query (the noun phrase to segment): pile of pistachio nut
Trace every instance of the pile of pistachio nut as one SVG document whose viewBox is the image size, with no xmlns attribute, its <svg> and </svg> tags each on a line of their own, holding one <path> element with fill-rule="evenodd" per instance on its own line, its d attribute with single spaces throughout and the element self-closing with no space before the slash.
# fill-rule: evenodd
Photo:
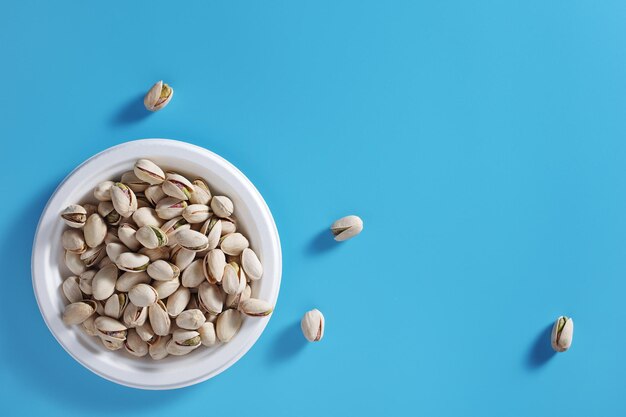
<svg viewBox="0 0 626 417">
<path fill-rule="evenodd" d="M 134 356 L 142 357 L 148 355 L 156 361 L 170 355 L 184 355 L 203 345 L 210 346 L 230 341 L 240 329 L 244 316 L 261 317 L 271 314 L 273 307 L 268 302 L 251 297 L 251 285 L 263 276 L 263 266 L 245 236 L 237 230 L 233 202 L 227 196 L 213 196 L 203 179 L 190 180 L 174 172 L 165 172 L 151 160 L 139 159 L 132 170 L 123 174 L 119 182 L 105 181 L 96 186 L 93 193 L 99 204 L 70 205 L 60 215 L 69 228 L 62 235 L 66 267 L 74 274 L 63 281 L 62 290 L 69 303 L 63 312 L 63 321 L 68 325 L 80 325 L 87 334 L 98 337 L 106 348 L 112 350 L 124 349 Z"/>
</svg>

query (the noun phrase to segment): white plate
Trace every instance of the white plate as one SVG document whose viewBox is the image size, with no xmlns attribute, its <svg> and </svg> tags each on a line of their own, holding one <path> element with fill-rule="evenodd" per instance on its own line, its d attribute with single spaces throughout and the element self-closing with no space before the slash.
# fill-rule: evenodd
<svg viewBox="0 0 626 417">
<path fill-rule="evenodd" d="M 250 181 L 233 165 L 210 151 L 187 143 L 164 139 L 146 139 L 128 142 L 108 149 L 92 157 L 77 168 L 61 183 L 48 202 L 41 217 L 35 237 L 32 256 L 32 277 L 34 290 L 41 313 L 48 327 L 57 340 L 70 355 L 84 366 L 104 378 L 123 385 L 144 389 L 171 389 L 192 385 L 215 376 L 232 365 L 248 351 L 263 332 L 269 318 L 246 318 L 240 331 L 229 343 L 212 348 L 203 347 L 183 357 L 169 357 L 160 361 L 153 361 L 149 358 L 134 358 L 122 350 L 112 352 L 106 350 L 95 337 L 88 336 L 77 326 L 68 327 L 60 320 L 66 302 L 60 289 L 62 280 L 72 274 L 64 267 L 61 234 L 66 227 L 60 218 L 60 213 L 67 205 L 92 199 L 92 189 L 101 181 L 120 177 L 123 172 L 132 170 L 135 160 L 142 157 L 151 159 L 164 168 L 206 179 L 214 195 L 225 194 L 233 200 L 239 229 L 246 234 L 264 266 L 264 276 L 253 288 L 253 296 L 275 303 L 279 292 L 282 265 L 279 237 L 273 218 L 263 198 Z"/>
</svg>

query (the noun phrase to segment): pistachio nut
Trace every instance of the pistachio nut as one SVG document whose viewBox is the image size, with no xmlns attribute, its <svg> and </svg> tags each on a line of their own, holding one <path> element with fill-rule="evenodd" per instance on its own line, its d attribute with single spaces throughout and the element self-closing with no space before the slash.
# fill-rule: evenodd
<svg viewBox="0 0 626 417">
<path fill-rule="evenodd" d="M 128 293 L 130 300 L 135 306 L 140 307 L 147 307 L 157 302 L 158 298 L 158 294 L 155 288 L 147 284 L 141 283 L 134 286 Z"/>
<path fill-rule="evenodd" d="M 214 346 L 217 342 L 217 340 L 214 323 L 210 322 L 206 322 L 200 326 L 197 330 L 200 336 L 202 345 L 209 347 Z"/>
<path fill-rule="evenodd" d="M 149 200 L 147 199 L 143 193 L 138 193 L 136 194 L 137 202 L 137 209 L 142 208 L 153 208 L 153 207 Z"/>
<path fill-rule="evenodd" d="M 196 288 L 205 281 L 205 276 L 204 274 L 202 260 L 198 259 L 192 262 L 182 273 L 182 277 L 181 281 L 183 286 L 189 288 Z"/>
<path fill-rule="evenodd" d="M 95 187 L 93 192 L 94 196 L 97 200 L 102 202 L 111 200 L 111 189 L 115 182 L 107 180 L 100 183 Z"/>
<path fill-rule="evenodd" d="M 212 210 L 218 217 L 225 218 L 229 217 L 233 214 L 234 210 L 234 206 L 232 202 L 228 197 L 224 196 L 214 196 L 211 200 L 210 206 Z"/>
<path fill-rule="evenodd" d="M 239 311 L 248 316 L 256 317 L 260 317 L 267 316 L 273 312 L 273 306 L 266 301 L 258 299 L 252 298 L 248 299 L 240 302 L 238 307 Z"/>
<path fill-rule="evenodd" d="M 92 214 L 97 213 L 97 206 L 95 205 L 90 203 L 87 203 L 82 205 L 82 206 L 85 210 L 86 214 L 86 218 L 85 220 Z"/>
<path fill-rule="evenodd" d="M 216 248 L 219 244 L 222 232 L 222 222 L 219 218 L 215 216 L 211 216 L 203 225 L 200 232 L 207 236 L 208 240 L 208 245 L 207 249 L 211 250 Z"/>
<path fill-rule="evenodd" d="M 91 295 L 93 294 L 92 285 L 93 278 L 97 271 L 95 270 L 85 270 L 79 277 L 79 286 L 81 290 L 84 294 Z"/>
<path fill-rule="evenodd" d="M 120 239 L 118 237 L 118 233 L 117 228 L 110 228 L 108 231 L 104 241 L 105 244 L 114 243 L 122 243 Z"/>
<path fill-rule="evenodd" d="M 95 300 L 92 300 L 95 302 L 96 306 L 96 312 L 99 316 L 104 315 L 104 305 L 102 301 L 93 299 Z"/>
<path fill-rule="evenodd" d="M 176 235 L 176 231 L 190 229 L 191 225 L 187 223 L 187 221 L 181 216 L 177 217 L 173 218 L 166 222 L 161 228 L 168 236 L 168 241 L 169 246 L 173 246 L 177 244 Z"/>
<path fill-rule="evenodd" d="M 232 308 L 237 309 L 241 302 L 250 298 L 251 294 L 251 289 L 250 285 L 246 285 L 244 291 L 238 294 L 231 294 L 227 295 L 225 303 L 226 308 Z"/>
<path fill-rule="evenodd" d="M 223 218 L 221 219 L 222 229 L 222 236 L 237 232 L 236 231 L 236 227 L 235 220 L 231 218 Z"/>
<path fill-rule="evenodd" d="M 146 322 L 140 326 L 137 326 L 135 329 L 140 338 L 144 341 L 149 345 L 155 342 L 161 336 L 155 335 L 155 334 L 149 322 Z"/>
<path fill-rule="evenodd" d="M 263 272 L 263 268 L 261 263 L 255 252 L 249 248 L 245 248 L 241 255 L 241 265 L 246 274 L 249 279 L 254 281 L 259 280 L 262 276 Z"/>
<path fill-rule="evenodd" d="M 225 265 L 226 267 L 226 261 L 224 253 L 219 249 L 213 249 L 207 253 L 203 261 L 203 270 L 206 278 L 209 282 L 214 284 L 222 281 Z"/>
<path fill-rule="evenodd" d="M 222 287 L 223 291 L 227 294 L 238 294 L 243 292 L 246 286 L 246 282 L 245 275 L 239 273 L 241 268 L 235 263 L 233 262 L 225 265 L 222 281 Z"/>
<path fill-rule="evenodd" d="M 218 339 L 222 342 L 229 342 L 232 338 L 238 331 L 240 329 L 243 319 L 241 314 L 239 311 L 232 309 L 228 309 L 223 312 L 218 316 L 216 324 L 216 332 Z"/>
<path fill-rule="evenodd" d="M 210 216 L 210 211 L 208 205 L 198 204 L 192 204 L 187 206 L 184 210 L 182 215 L 188 223 L 192 224 L 205 222 Z"/>
<path fill-rule="evenodd" d="M 90 316 L 81 324 L 86 334 L 90 336 L 97 336 L 94 323 L 95 319 L 99 316 L 97 314 L 93 314 Z"/>
<path fill-rule="evenodd" d="M 193 190 L 193 186 L 191 182 L 181 175 L 172 173 L 168 173 L 165 180 L 162 185 L 162 188 L 165 194 L 176 199 L 181 200 L 188 200 Z"/>
<path fill-rule="evenodd" d="M 353 215 L 349 215 L 338 220 L 334 222 L 331 226 L 331 231 L 336 241 L 343 241 L 351 238 L 357 235 L 362 231 L 363 227 L 363 223 L 361 219 L 357 216 Z"/>
<path fill-rule="evenodd" d="M 168 356 L 168 353 L 166 349 L 167 344 L 171 341 L 171 336 L 167 335 L 168 336 L 158 336 L 155 341 L 155 342 L 149 345 L 149 354 L 153 360 L 161 360 Z"/>
<path fill-rule="evenodd" d="M 175 317 L 184 311 L 190 300 L 191 296 L 190 290 L 186 287 L 180 286 L 176 291 L 167 298 L 166 308 L 168 313 L 171 317 Z"/>
<path fill-rule="evenodd" d="M 170 101 L 173 97 L 174 91 L 170 86 L 162 81 L 159 81 L 153 85 L 147 93 L 144 98 L 144 105 L 147 110 L 154 112 L 160 110 L 166 106 Z"/>
<path fill-rule="evenodd" d="M 184 210 L 187 206 L 187 202 L 184 200 L 171 197 L 167 197 L 160 200 L 157 205 L 156 208 L 157 215 L 162 219 L 167 220 L 172 219 L 176 217 L 181 216 Z"/>
<path fill-rule="evenodd" d="M 102 260 L 106 253 L 106 249 L 104 245 L 92 248 L 89 248 L 84 252 L 80 255 L 80 260 L 84 263 L 86 267 L 90 268 L 98 263 Z"/>
<path fill-rule="evenodd" d="M 180 286 L 180 282 L 178 278 L 174 278 L 174 279 L 166 281 L 154 281 L 153 286 L 156 290 L 158 294 L 158 298 L 161 300 L 166 298 L 173 294 Z"/>
<path fill-rule="evenodd" d="M 203 234 L 197 231 L 190 229 L 185 230 L 180 230 L 176 232 L 176 238 L 177 242 L 180 246 L 184 248 L 195 252 L 200 251 L 207 249 L 208 245 L 208 238 Z"/>
<path fill-rule="evenodd" d="M 128 304 L 128 299 L 127 295 L 122 293 L 123 294 L 114 294 L 109 297 L 106 302 L 104 306 L 104 315 L 117 319 L 121 317 L 124 311 Z"/>
<path fill-rule="evenodd" d="M 143 226 L 137 230 L 135 237 L 144 247 L 149 249 L 153 249 L 167 245 L 168 239 L 166 233 L 159 228 L 154 226 Z"/>
<path fill-rule="evenodd" d="M 167 259 L 170 255 L 170 249 L 165 246 L 156 248 L 153 249 L 145 248 L 140 249 L 138 253 L 147 256 L 151 262 L 162 259 Z"/>
<path fill-rule="evenodd" d="M 143 193 L 147 189 L 150 184 L 148 184 L 140 179 L 135 175 L 134 171 L 128 171 L 123 173 L 121 177 L 120 182 L 125 184 L 135 193 Z"/>
<path fill-rule="evenodd" d="M 118 270 L 115 264 L 110 264 L 99 270 L 92 279 L 92 288 L 93 298 L 97 300 L 104 300 L 110 297 L 114 293 L 116 281 L 118 276 Z"/>
<path fill-rule="evenodd" d="M 86 270 L 86 266 L 81 259 L 79 254 L 69 251 L 65 251 L 65 264 L 70 271 L 75 275 L 79 275 Z"/>
<path fill-rule="evenodd" d="M 147 226 L 152 226 L 158 228 L 162 226 L 163 222 L 158 216 L 156 212 L 153 208 L 149 207 L 141 207 L 134 212 L 132 216 L 133 221 L 141 228 Z"/>
<path fill-rule="evenodd" d="M 125 224 L 120 225 L 117 231 L 119 240 L 132 251 L 136 251 L 140 249 L 141 245 L 136 238 L 136 233 L 137 229 L 132 225 L 128 223 L 123 223 Z"/>
<path fill-rule="evenodd" d="M 125 325 L 129 328 L 133 328 L 141 326 L 145 324 L 148 316 L 148 307 L 139 307 L 135 305 L 130 301 L 123 313 L 123 321 Z"/>
<path fill-rule="evenodd" d="M 124 347 L 124 340 L 114 339 L 105 339 L 101 337 L 100 338 L 100 339 L 102 343 L 107 349 L 112 351 L 119 350 Z"/>
<path fill-rule="evenodd" d="M 61 215 L 61 217 L 67 226 L 74 228 L 81 228 L 84 226 L 87 219 L 87 212 L 83 206 L 73 204 L 64 209 Z"/>
<path fill-rule="evenodd" d="M 118 256 L 123 253 L 128 252 L 129 250 L 126 246 L 121 243 L 112 242 L 112 243 L 107 244 L 105 248 L 107 256 L 111 261 L 115 262 Z"/>
<path fill-rule="evenodd" d="M 148 256 L 140 254 L 130 252 L 126 252 L 119 255 L 115 261 L 118 268 L 124 271 L 132 272 L 136 272 L 145 271 L 148 266 L 150 261 Z"/>
<path fill-rule="evenodd" d="M 194 330 L 198 329 L 206 320 L 204 314 L 198 309 L 192 309 L 190 310 L 186 310 L 180 313 L 176 318 L 176 323 L 181 329 Z"/>
<path fill-rule="evenodd" d="M 70 276 L 63 281 L 62 288 L 64 294 L 70 303 L 75 303 L 80 301 L 83 299 L 83 295 L 79 285 L 79 278 L 75 276 Z"/>
<path fill-rule="evenodd" d="M 137 177 L 141 180 L 149 184 L 153 185 L 157 185 L 162 183 L 165 179 L 165 174 L 160 167 L 150 160 L 146 159 L 140 159 L 135 162 L 134 168 L 134 172 Z"/>
<path fill-rule="evenodd" d="M 126 339 L 124 342 L 124 346 L 127 352 L 133 355 L 138 357 L 142 357 L 148 354 L 148 344 L 140 337 L 135 329 L 129 329 L 127 335 Z"/>
<path fill-rule="evenodd" d="M 316 309 L 314 309 L 307 312 L 303 317 L 301 323 L 301 328 L 304 335 L 307 340 L 311 342 L 315 342 L 319 341 L 323 338 L 325 323 L 324 317 L 320 311 Z"/>
<path fill-rule="evenodd" d="M 66 306 L 63 315 L 63 322 L 68 325 L 80 324 L 93 314 L 94 314 L 96 310 L 96 306 L 94 301 L 90 300 L 84 300 L 78 302 L 72 303 Z"/>
<path fill-rule="evenodd" d="M 137 208 L 137 201 L 135 193 L 125 184 L 117 181 L 111 189 L 111 200 L 116 211 L 122 216 L 126 218 L 131 216 Z"/>
<path fill-rule="evenodd" d="M 77 229 L 68 229 L 63 232 L 62 237 L 62 245 L 65 250 L 79 254 L 82 254 L 87 248 L 82 231 Z"/>
<path fill-rule="evenodd" d="M 117 320 L 107 316 L 101 316 L 96 318 L 94 322 L 94 326 L 97 334 L 102 340 L 106 340 L 114 342 L 121 341 L 123 342 L 126 338 L 127 332 L 127 328 L 122 323 Z"/>
<path fill-rule="evenodd" d="M 179 268 L 175 265 L 171 263 L 164 260 L 157 260 L 148 266 L 147 272 L 150 277 L 156 280 L 161 281 L 166 281 L 174 279 L 179 277 L 180 273 Z"/>
<path fill-rule="evenodd" d="M 148 307 L 148 314 L 151 326 L 155 334 L 161 336 L 165 336 L 169 334 L 170 327 L 171 323 L 170 318 L 167 312 L 165 304 L 159 299 L 157 302 Z"/>
<path fill-rule="evenodd" d="M 105 256 L 98 262 L 97 267 L 99 269 L 101 269 L 108 265 L 113 264 L 112 260 L 106 256 Z"/>
<path fill-rule="evenodd" d="M 176 344 L 182 347 L 189 348 L 196 348 L 201 345 L 201 340 L 200 336 L 198 332 L 194 330 L 179 329 L 172 332 L 172 341 Z"/>
<path fill-rule="evenodd" d="M 168 196 L 163 192 L 161 185 L 153 185 L 144 190 L 144 194 L 146 198 L 153 207 L 156 207 L 159 201 Z"/>
<path fill-rule="evenodd" d="M 208 205 L 210 202 L 212 196 L 208 186 L 204 180 L 200 179 L 195 179 L 192 183 L 192 191 L 190 195 L 189 200 L 192 204 L 199 204 Z"/>
<path fill-rule="evenodd" d="M 83 229 L 84 234 L 84 238 L 87 245 L 92 248 L 96 247 L 102 244 L 107 233 L 107 226 L 103 218 L 98 214 L 94 212 L 87 220 Z"/>
<path fill-rule="evenodd" d="M 138 284 L 142 283 L 146 284 L 150 283 L 151 279 L 145 270 L 140 272 L 124 272 L 117 280 L 115 289 L 120 292 L 129 292 L 131 288 Z"/>
<path fill-rule="evenodd" d="M 184 271 L 191 265 L 195 258 L 196 252 L 183 248 L 178 245 L 171 250 L 170 260 L 178 267 L 180 271 Z"/>
<path fill-rule="evenodd" d="M 221 238 L 220 245 L 221 250 L 226 254 L 234 256 L 237 256 L 241 254 L 243 250 L 249 247 L 249 241 L 240 233 L 231 233 Z"/>
<path fill-rule="evenodd" d="M 121 222 L 122 216 L 115 210 L 113 205 L 111 201 L 103 201 L 98 205 L 98 209 L 97 211 L 100 216 L 104 219 L 105 223 L 111 226 L 117 225 Z"/>
<path fill-rule="evenodd" d="M 200 307 L 209 313 L 213 315 L 218 315 L 223 311 L 224 301 L 224 294 L 220 288 L 215 285 L 211 284 L 207 282 L 203 282 L 198 288 L 198 300 Z"/>
<path fill-rule="evenodd" d="M 566 316 L 560 316 L 556 321 L 553 327 L 551 337 L 551 341 L 552 347 L 555 351 L 559 352 L 563 352 L 567 351 L 570 347 L 572 342 L 573 337 L 574 327 L 573 319 Z"/>
</svg>

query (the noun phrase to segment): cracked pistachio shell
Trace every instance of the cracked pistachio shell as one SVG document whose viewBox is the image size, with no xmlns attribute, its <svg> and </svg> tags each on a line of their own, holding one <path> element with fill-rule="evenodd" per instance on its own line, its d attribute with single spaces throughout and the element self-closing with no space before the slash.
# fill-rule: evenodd
<svg viewBox="0 0 626 417">
<path fill-rule="evenodd" d="M 122 218 L 120 214 L 114 209 L 113 204 L 109 201 L 103 201 L 99 203 L 97 211 L 100 216 L 104 219 L 105 223 L 109 225 L 114 226 L 119 224 Z"/>
<path fill-rule="evenodd" d="M 214 284 L 222 281 L 225 265 L 226 267 L 226 261 L 224 253 L 219 249 L 213 249 L 207 253 L 203 261 L 203 270 L 206 278 L 209 282 Z"/>
<path fill-rule="evenodd" d="M 118 270 L 115 264 L 110 264 L 99 270 L 92 279 L 92 288 L 93 298 L 97 300 L 104 300 L 110 297 L 114 293 L 116 281 L 118 276 Z"/>
<path fill-rule="evenodd" d="M 233 262 L 226 265 L 224 269 L 224 272 L 222 280 L 222 287 L 223 291 L 227 294 L 238 294 L 243 292 L 245 288 L 246 284 L 245 274 L 240 274 L 240 269 L 237 264 Z"/>
<path fill-rule="evenodd" d="M 97 271 L 93 270 L 85 270 L 79 277 L 79 287 L 83 293 L 88 295 L 92 295 L 92 284 L 93 278 Z"/>
<path fill-rule="evenodd" d="M 176 343 L 175 343 L 173 339 L 172 339 L 167 343 L 166 348 L 168 354 L 175 356 L 182 356 L 187 354 L 191 352 L 196 348 L 199 346 L 182 346 Z"/>
<path fill-rule="evenodd" d="M 188 288 L 181 286 L 172 294 L 167 298 L 166 308 L 168 313 L 171 317 L 175 317 L 184 311 L 190 300 L 191 296 L 190 290 Z"/>
<path fill-rule="evenodd" d="M 96 314 L 94 314 L 90 316 L 81 324 L 86 334 L 90 336 L 97 336 L 94 323 L 95 319 L 99 316 Z"/>
<path fill-rule="evenodd" d="M 174 293 L 180 286 L 180 282 L 178 278 L 174 278 L 174 279 L 166 281 L 154 281 L 153 286 L 157 291 L 159 300 L 164 299 L 168 297 Z"/>
<path fill-rule="evenodd" d="M 153 85 L 147 93 L 144 98 L 144 105 L 147 110 L 154 112 L 160 110 L 166 106 L 170 101 L 173 97 L 174 91 L 170 86 L 162 81 L 159 81 Z"/>
<path fill-rule="evenodd" d="M 134 171 L 128 171 L 123 173 L 121 177 L 120 182 L 125 184 L 135 193 L 143 193 L 147 188 L 150 184 L 146 183 L 140 179 L 135 175 Z"/>
<path fill-rule="evenodd" d="M 343 241 L 351 238 L 357 235 L 362 231 L 363 227 L 363 222 L 359 217 L 354 215 L 350 215 L 342 218 L 334 222 L 331 226 L 331 231 L 336 241 Z"/>
<path fill-rule="evenodd" d="M 210 211 L 208 205 L 198 204 L 192 204 L 187 206 L 184 210 L 182 215 L 186 219 L 188 223 L 192 224 L 205 222 L 210 216 Z"/>
<path fill-rule="evenodd" d="M 111 200 L 111 189 L 115 182 L 107 180 L 99 183 L 94 189 L 93 194 L 97 200 L 102 202 Z"/>
<path fill-rule="evenodd" d="M 156 208 L 157 215 L 164 220 L 169 220 L 181 216 L 184 210 L 187 206 L 187 202 L 184 200 L 171 197 L 167 197 L 160 200 L 157 205 Z"/>
<path fill-rule="evenodd" d="M 211 284 L 207 282 L 203 282 L 198 288 L 198 301 L 201 308 L 213 315 L 220 314 L 223 310 L 225 295 L 221 289 L 215 285 Z"/>
<path fill-rule="evenodd" d="M 103 218 L 98 214 L 94 212 L 87 220 L 83 229 L 84 234 L 84 238 L 87 245 L 92 248 L 96 247 L 102 244 L 107 233 L 107 226 Z"/>
<path fill-rule="evenodd" d="M 112 243 L 107 244 L 105 248 L 108 258 L 113 262 L 115 262 L 118 256 L 123 253 L 128 252 L 129 250 L 126 246 L 121 243 L 112 242 Z"/>
<path fill-rule="evenodd" d="M 115 289 L 120 292 L 129 292 L 131 288 L 138 284 L 142 283 L 146 284 L 150 283 L 151 279 L 145 270 L 140 272 L 124 272 L 117 280 Z"/>
<path fill-rule="evenodd" d="M 148 256 L 140 254 L 130 252 L 126 252 L 119 255 L 116 260 L 116 264 L 118 268 L 124 271 L 132 272 L 136 272 L 145 271 L 149 264 L 150 260 Z"/>
<path fill-rule="evenodd" d="M 114 294 L 108 298 L 104 306 L 104 315 L 117 319 L 121 317 L 124 311 L 128 304 L 128 298 L 126 294 Z"/>
<path fill-rule="evenodd" d="M 303 317 L 301 323 L 301 328 L 304 335 L 307 340 L 311 342 L 315 342 L 319 341 L 323 338 L 325 323 L 324 317 L 320 311 L 316 309 L 314 309 L 307 312 Z"/>
<path fill-rule="evenodd" d="M 149 322 L 145 322 L 145 323 L 141 325 L 136 327 L 135 329 L 140 338 L 144 341 L 149 345 L 155 342 L 159 336 L 155 334 Z"/>
<path fill-rule="evenodd" d="M 61 215 L 61 217 L 67 226 L 74 228 L 81 228 L 84 226 L 87 219 L 87 213 L 86 209 L 82 206 L 73 204 L 64 209 Z"/>
<path fill-rule="evenodd" d="M 140 159 L 135 162 L 134 168 L 134 172 L 137 178 L 149 184 L 154 185 L 161 184 L 165 179 L 165 174 L 163 170 L 156 164 L 152 161 L 147 159 Z"/>
<path fill-rule="evenodd" d="M 171 322 L 170 318 L 167 312 L 165 304 L 159 299 L 157 302 L 148 307 L 148 314 L 151 326 L 155 334 L 161 336 L 165 336 L 169 334 Z"/>
<path fill-rule="evenodd" d="M 121 341 L 123 342 L 126 338 L 127 332 L 127 328 L 122 323 L 117 320 L 107 316 L 101 316 L 95 319 L 94 324 L 97 334 L 101 339 L 110 341 L 114 342 Z"/>
<path fill-rule="evenodd" d="M 126 339 L 124 342 L 124 346 L 127 352 L 134 356 L 141 357 L 148 355 L 148 344 L 140 337 L 135 329 L 129 329 L 127 335 Z"/>
<path fill-rule="evenodd" d="M 144 248 L 140 249 L 138 253 L 147 256 L 151 262 L 162 259 L 167 259 L 170 255 L 170 249 L 165 246 L 163 247 L 153 248 L 155 249 Z"/>
<path fill-rule="evenodd" d="M 176 246 L 171 253 L 170 260 L 178 267 L 180 271 L 184 271 L 191 265 L 195 258 L 196 252 L 183 248 L 180 246 Z"/>
<path fill-rule="evenodd" d="M 85 300 L 73 303 L 66 306 L 63 315 L 63 322 L 68 325 L 74 325 L 83 323 L 87 318 L 94 314 L 96 310 L 96 306 L 94 301 L 88 300 Z"/>
<path fill-rule="evenodd" d="M 153 185 L 144 190 L 144 194 L 149 203 L 155 208 L 158 202 L 167 196 L 163 191 L 161 185 Z"/>
<path fill-rule="evenodd" d="M 125 183 L 117 182 L 111 189 L 111 200 L 116 211 L 122 216 L 126 218 L 131 216 L 137 208 L 137 200 L 134 192 Z"/>
<path fill-rule="evenodd" d="M 168 281 L 179 277 L 180 273 L 179 268 L 175 265 L 171 263 L 164 260 L 157 260 L 148 266 L 147 272 L 150 277 L 156 280 L 161 281 Z"/>
<path fill-rule="evenodd" d="M 191 348 L 195 348 L 201 345 L 201 340 L 200 336 L 198 332 L 194 330 L 182 329 L 176 329 L 172 334 L 172 341 L 178 345 L 182 347 Z"/>
<path fill-rule="evenodd" d="M 133 304 L 138 307 L 147 307 L 157 302 L 158 298 L 158 294 L 155 288 L 147 284 L 141 283 L 134 286 L 128 293 L 129 298 L 132 303 Z"/>
<path fill-rule="evenodd" d="M 176 318 L 176 324 L 182 329 L 195 330 L 202 326 L 206 320 L 204 315 L 201 310 L 197 309 L 192 309 L 181 312 Z"/>
<path fill-rule="evenodd" d="M 231 233 L 221 238 L 220 247 L 223 252 L 228 255 L 237 256 L 241 254 L 243 250 L 249 247 L 249 242 L 246 237 L 239 233 Z"/>
<path fill-rule="evenodd" d="M 102 301 L 97 300 L 93 300 L 96 304 L 96 312 L 99 316 L 104 315 L 104 306 Z"/>
<path fill-rule="evenodd" d="M 238 294 L 231 294 L 227 295 L 225 304 L 226 308 L 232 308 L 237 309 L 240 303 L 250 298 L 251 294 L 251 288 L 248 284 L 244 290 L 244 291 Z"/>
<path fill-rule="evenodd" d="M 165 180 L 162 185 L 162 188 L 165 194 L 176 199 L 181 200 L 188 200 L 193 190 L 193 186 L 191 182 L 187 179 L 181 175 L 172 173 L 168 173 Z"/>
<path fill-rule="evenodd" d="M 80 275 L 82 273 L 86 270 L 86 266 L 81 259 L 81 255 L 66 250 L 65 255 L 65 264 L 72 273 L 76 275 Z"/>
<path fill-rule="evenodd" d="M 97 264 L 102 260 L 106 253 L 105 246 L 104 245 L 93 248 L 89 248 L 83 253 L 80 256 L 81 261 L 85 264 L 85 266 L 89 268 Z"/>
<path fill-rule="evenodd" d="M 225 343 L 230 341 L 238 331 L 240 329 L 243 319 L 241 314 L 239 311 L 232 309 L 228 309 L 220 314 L 217 319 L 216 326 L 216 333 L 219 340 Z"/>
<path fill-rule="evenodd" d="M 574 327 L 573 319 L 565 316 L 560 316 L 556 321 L 553 327 L 551 336 L 551 340 L 552 348 L 557 352 L 563 352 L 567 351 L 570 347 L 572 342 L 573 337 Z"/>
<path fill-rule="evenodd" d="M 100 339 L 103 345 L 109 350 L 114 351 L 119 350 L 124 347 L 124 340 L 120 340 L 114 339 L 111 340 L 100 337 Z"/>
<path fill-rule="evenodd" d="M 273 308 L 271 304 L 266 301 L 258 299 L 252 298 L 248 299 L 240 302 L 238 309 L 244 314 L 248 316 L 255 317 L 260 317 L 267 316 L 273 312 Z"/>
<path fill-rule="evenodd" d="M 219 218 L 215 216 L 211 216 L 203 225 L 200 232 L 207 236 L 208 240 L 208 245 L 207 249 L 211 250 L 217 248 L 219 244 L 222 232 L 222 222 Z"/>
<path fill-rule="evenodd" d="M 255 252 L 251 248 L 247 248 L 242 251 L 241 257 L 241 264 L 245 272 L 249 279 L 254 281 L 259 280 L 262 276 L 263 272 L 263 268 L 261 263 Z"/>
<path fill-rule="evenodd" d="M 159 228 L 162 226 L 163 222 L 158 216 L 156 212 L 153 208 L 149 207 L 141 207 L 134 212 L 132 216 L 133 221 L 137 224 L 138 227 L 142 228 L 146 226 L 151 226 Z"/>
<path fill-rule="evenodd" d="M 191 226 L 182 216 L 178 216 L 166 222 L 161 228 L 168 236 L 168 245 L 173 246 L 177 245 L 176 232 L 180 230 L 187 230 L 191 228 Z"/>
<path fill-rule="evenodd" d="M 136 231 L 135 237 L 144 247 L 149 249 L 153 249 L 167 245 L 168 239 L 166 233 L 161 230 L 160 228 L 152 226 L 143 226 Z"/>
<path fill-rule="evenodd" d="M 197 330 L 201 338 L 202 345 L 209 347 L 214 346 L 217 342 L 217 338 L 214 324 L 211 322 L 206 322 L 200 326 Z"/>
<path fill-rule="evenodd" d="M 202 260 L 198 259 L 192 262 L 182 273 L 182 277 L 181 281 L 183 286 L 189 288 L 196 288 L 205 281 L 205 277 L 203 269 Z"/>
<path fill-rule="evenodd" d="M 225 236 L 236 232 L 236 227 L 235 220 L 231 218 L 223 218 L 221 219 L 222 227 L 222 236 Z"/>
<path fill-rule="evenodd" d="M 132 225 L 128 223 L 123 223 L 125 224 L 120 225 L 117 231 L 117 235 L 120 241 L 132 251 L 136 251 L 140 249 L 141 245 L 136 238 L 136 233 L 137 229 Z"/>
<path fill-rule="evenodd" d="M 203 234 L 194 230 L 189 229 L 185 230 L 180 230 L 176 232 L 176 238 L 177 242 L 180 246 L 184 248 L 195 252 L 200 251 L 207 249 L 208 245 L 208 238 Z"/>
<path fill-rule="evenodd" d="M 73 253 L 82 254 L 87 248 L 82 231 L 78 229 L 68 229 L 63 232 L 62 237 L 62 245 L 64 249 L 68 251 Z"/>
<path fill-rule="evenodd" d="M 234 210 L 234 206 L 232 202 L 228 197 L 224 196 L 214 196 L 211 200 L 210 206 L 213 211 L 218 217 L 225 218 L 229 217 L 233 214 Z"/>
<path fill-rule="evenodd" d="M 193 204 L 199 204 L 208 205 L 210 202 L 212 196 L 208 186 L 204 180 L 200 179 L 195 179 L 192 183 L 193 188 L 190 196 L 189 201 Z"/>
<path fill-rule="evenodd" d="M 156 341 L 149 346 L 149 353 L 150 357 L 154 360 L 161 360 L 168 356 L 168 351 L 167 353 L 166 347 L 170 340 L 171 340 L 171 336 L 167 335 L 168 336 L 157 336 Z"/>
<path fill-rule="evenodd" d="M 135 305 L 131 302 L 129 302 L 123 314 L 123 321 L 126 326 L 130 328 L 138 327 L 144 325 L 148 316 L 148 307 L 139 307 Z"/>
<path fill-rule="evenodd" d="M 62 288 L 64 295 L 70 303 L 75 303 L 80 301 L 83 299 L 83 295 L 79 285 L 79 278 L 76 276 L 70 276 L 63 281 Z"/>
</svg>

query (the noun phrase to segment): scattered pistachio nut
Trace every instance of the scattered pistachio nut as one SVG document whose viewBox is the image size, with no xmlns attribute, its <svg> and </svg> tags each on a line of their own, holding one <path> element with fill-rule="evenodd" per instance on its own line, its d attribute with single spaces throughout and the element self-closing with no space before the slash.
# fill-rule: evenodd
<svg viewBox="0 0 626 417">
<path fill-rule="evenodd" d="M 333 223 L 331 227 L 331 231 L 336 241 L 344 241 L 353 237 L 359 234 L 363 229 L 363 223 L 361 219 L 357 216 L 353 215 L 349 215 L 338 220 Z"/>
<path fill-rule="evenodd" d="M 307 340 L 311 342 L 318 342 L 323 338 L 325 325 L 325 320 L 323 315 L 318 309 L 314 309 L 307 312 L 303 317 L 301 321 L 301 328 L 304 335 Z"/>
<path fill-rule="evenodd" d="M 174 91 L 169 85 L 165 83 L 161 80 L 154 84 L 147 93 L 144 98 L 144 105 L 147 110 L 154 112 L 160 110 L 166 106 L 170 101 L 173 97 Z"/>
<path fill-rule="evenodd" d="M 570 347 L 572 342 L 573 337 L 574 327 L 573 319 L 566 316 L 561 316 L 557 318 L 557 319 L 553 327 L 551 335 L 551 341 L 552 347 L 555 351 L 559 352 L 563 352 L 567 351 Z"/>
</svg>

